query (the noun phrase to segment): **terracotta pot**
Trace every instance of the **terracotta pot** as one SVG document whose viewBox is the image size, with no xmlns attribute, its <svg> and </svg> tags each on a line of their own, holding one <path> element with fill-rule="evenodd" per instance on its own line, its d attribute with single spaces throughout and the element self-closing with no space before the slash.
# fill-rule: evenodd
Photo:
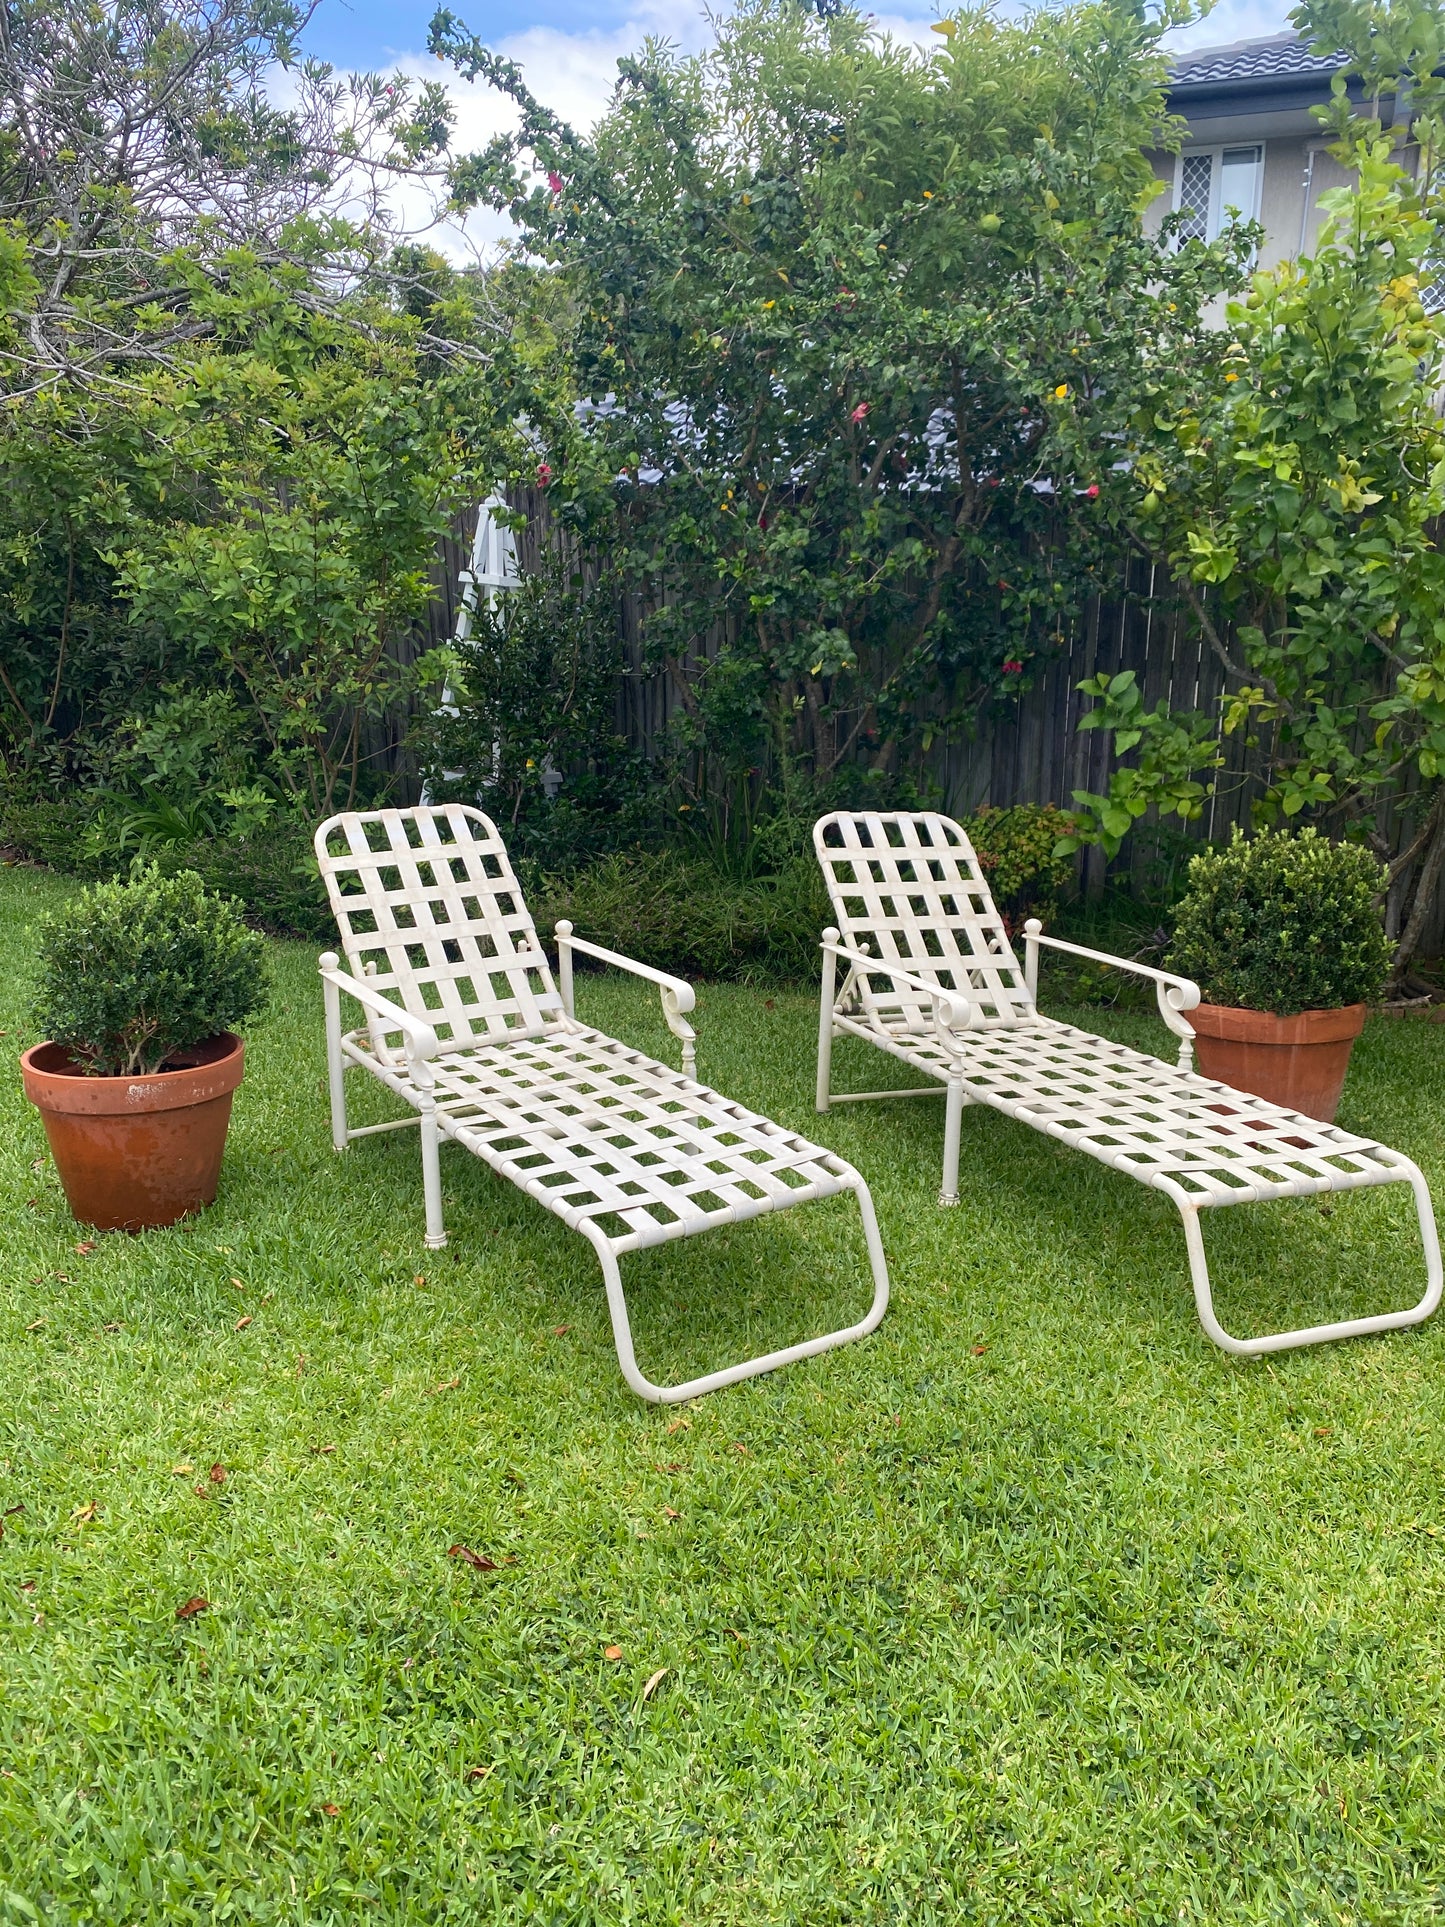
<svg viewBox="0 0 1445 1927">
<path fill-rule="evenodd" d="M 1363 1027 L 1368 1007 L 1364 1003 L 1328 1010 L 1308 1011 L 1289 1017 L 1202 1003 L 1186 1016 L 1196 1032 L 1195 1054 L 1200 1074 L 1321 1121 L 1335 1120 L 1353 1044 Z"/>
<path fill-rule="evenodd" d="M 244 1046 L 241 1038 L 225 1032 L 187 1052 L 186 1066 L 139 1077 L 85 1075 L 63 1047 L 47 1041 L 23 1053 L 21 1063 L 26 1096 L 40 1109 L 57 1169 L 74 1217 L 99 1229 L 132 1231 L 168 1225 L 214 1201 L 235 1088 L 244 1076 Z"/>
</svg>

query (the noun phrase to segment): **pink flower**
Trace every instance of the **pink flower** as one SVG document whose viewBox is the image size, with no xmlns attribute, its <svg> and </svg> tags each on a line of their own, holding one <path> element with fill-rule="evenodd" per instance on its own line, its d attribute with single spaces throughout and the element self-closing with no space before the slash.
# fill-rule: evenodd
<svg viewBox="0 0 1445 1927">
<path fill-rule="evenodd" d="M 540 462 L 536 470 L 536 481 L 539 486 L 545 488 L 551 482 L 553 470 L 547 462 Z"/>
<path fill-rule="evenodd" d="M 870 403 L 862 402 L 853 409 L 849 419 L 854 423 L 861 423 L 867 416 L 870 411 Z"/>
<path fill-rule="evenodd" d="M 547 177 L 550 190 L 554 195 L 561 194 L 564 184 L 561 175 L 554 170 L 549 172 Z"/>
<path fill-rule="evenodd" d="M 1099 496 L 1100 490 L 1099 485 L 1093 484 L 1086 488 L 1084 492 L 1086 499 L 1093 500 Z"/>
<path fill-rule="evenodd" d="M 1023 664 L 1021 660 L 1015 659 L 1008 659 L 1003 662 L 1002 671 L 1006 674 L 1018 674 L 1022 672 Z"/>
</svg>

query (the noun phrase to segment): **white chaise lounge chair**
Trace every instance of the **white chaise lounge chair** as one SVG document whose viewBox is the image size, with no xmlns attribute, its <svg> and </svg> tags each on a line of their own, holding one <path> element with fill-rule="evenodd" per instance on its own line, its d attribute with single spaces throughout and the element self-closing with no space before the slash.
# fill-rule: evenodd
<svg viewBox="0 0 1445 1927">
<path fill-rule="evenodd" d="M 338 1151 L 369 1133 L 419 1124 L 428 1248 L 445 1246 L 438 1155 L 440 1138 L 456 1141 L 536 1199 L 589 1241 L 601 1262 L 619 1361 L 627 1383 L 645 1400 L 677 1402 L 842 1345 L 875 1329 L 889 1302 L 886 1265 L 868 1187 L 847 1162 L 695 1082 L 690 985 L 577 938 L 559 922 L 560 995 L 495 825 L 476 809 L 453 805 L 333 816 L 316 831 L 315 847 L 342 938 L 347 970 L 333 951 L 322 955 L 333 1142 Z M 868 1315 L 853 1325 L 665 1389 L 637 1368 L 618 1262 L 625 1253 L 845 1192 L 857 1196 L 875 1287 Z M 571 957 L 577 951 L 657 984 L 669 1029 L 681 1040 L 684 1075 L 575 1021 Z M 350 1064 L 366 1069 L 413 1109 L 411 1118 L 350 1129 L 343 1076 Z M 367 1012 L 366 1031 L 342 1032 L 339 999 L 344 991 Z"/>
<path fill-rule="evenodd" d="M 1441 1256 L 1426 1180 L 1411 1160 L 1387 1147 L 1208 1080 L 1190 1071 L 1192 1030 L 1183 1014 L 1200 1003 L 1199 987 L 1178 976 L 1045 936 L 1037 919 L 1025 925 L 1025 962 L 1021 969 L 974 852 L 956 821 L 927 813 L 834 813 L 817 822 L 813 836 L 838 923 L 824 932 L 816 1104 L 820 1113 L 839 1101 L 947 1093 L 941 1204 L 957 1203 L 961 1112 L 965 1102 L 989 1105 L 1167 1194 L 1182 1216 L 1198 1315 L 1208 1336 L 1229 1352 L 1250 1355 L 1419 1324 L 1437 1308 L 1442 1292 Z M 1199 1213 L 1208 1208 L 1396 1183 L 1413 1186 L 1426 1264 L 1425 1296 L 1408 1309 L 1249 1339 L 1231 1337 L 1214 1314 Z M 1035 1006 L 1040 945 L 1154 979 L 1161 1016 L 1181 1041 L 1178 1067 L 1043 1016 Z M 830 1088 L 831 1043 L 839 1035 L 856 1035 L 935 1081 L 919 1090 L 834 1094 Z"/>
</svg>

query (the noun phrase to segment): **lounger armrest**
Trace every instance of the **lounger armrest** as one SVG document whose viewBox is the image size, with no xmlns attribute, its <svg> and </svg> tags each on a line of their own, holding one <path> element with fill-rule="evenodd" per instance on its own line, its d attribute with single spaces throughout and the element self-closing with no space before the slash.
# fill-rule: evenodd
<svg viewBox="0 0 1445 1927">
<path fill-rule="evenodd" d="M 357 978 L 342 969 L 338 954 L 329 952 L 320 955 L 318 969 L 323 982 L 352 997 L 371 1013 L 381 1019 L 385 1027 L 401 1032 L 408 1057 L 415 1061 L 425 1061 L 437 1056 L 441 1047 L 434 1028 L 393 1002 L 363 978 Z"/>
<path fill-rule="evenodd" d="M 669 1029 L 682 1045 L 683 1071 L 689 1076 L 696 1076 L 695 1050 L 696 1032 L 685 1016 L 695 1008 L 696 992 L 688 982 L 599 945 L 575 936 L 571 922 L 561 919 L 555 926 L 559 963 L 559 987 L 567 1016 L 575 1020 L 572 956 L 579 951 L 606 965 L 634 975 L 658 986 L 663 1014 Z"/>
<path fill-rule="evenodd" d="M 1126 958 L 1096 950 L 1043 934 L 1041 920 L 1032 917 L 1025 924 L 1025 974 L 1031 997 L 1037 995 L 1037 952 L 1040 945 L 1143 977 L 1154 981 L 1160 1015 L 1168 1028 L 1179 1037 L 1190 1041 L 1196 1033 L 1182 1014 L 1197 1007 L 1202 999 L 1201 987 L 1187 978 Z"/>
<path fill-rule="evenodd" d="M 955 1033 L 969 1029 L 977 1014 L 977 1007 L 963 992 L 947 989 L 913 974 L 892 960 L 877 957 L 843 943 L 838 932 L 831 927 L 823 932 L 822 948 L 826 952 L 872 974 L 883 975 L 931 997 L 936 1022 L 942 1030 Z"/>
</svg>

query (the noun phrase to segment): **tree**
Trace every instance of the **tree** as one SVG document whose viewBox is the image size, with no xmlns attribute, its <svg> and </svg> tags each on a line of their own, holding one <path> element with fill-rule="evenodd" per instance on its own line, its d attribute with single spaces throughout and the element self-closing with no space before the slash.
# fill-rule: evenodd
<svg viewBox="0 0 1445 1927">
<path fill-rule="evenodd" d="M 1255 275 L 1246 301 L 1229 307 L 1224 365 L 1158 390 L 1136 414 L 1130 438 L 1132 489 L 1127 531 L 1137 549 L 1166 564 L 1226 676 L 1219 715 L 1147 713 L 1130 673 L 1083 685 L 1097 703 L 1082 725 L 1111 731 L 1115 762 L 1106 796 L 1081 795 L 1080 838 L 1113 849 L 1149 808 L 1197 818 L 1228 736 L 1244 737 L 1257 821 L 1314 820 L 1337 835 L 1366 837 L 1389 863 L 1396 985 L 1409 971 L 1445 862 L 1445 569 L 1437 534 L 1445 502 L 1445 442 L 1436 395 L 1442 373 L 1442 325 L 1421 300 L 1434 277 L 1440 230 L 1440 82 L 1417 85 L 1409 170 L 1395 156 L 1408 130 L 1350 107 L 1345 76 L 1360 74 L 1377 109 L 1412 71 L 1433 75 L 1441 53 L 1442 12 L 1356 6 L 1353 0 L 1321 0 L 1294 15 L 1318 46 L 1350 50 L 1324 117 L 1337 135 L 1332 151 L 1356 172 L 1356 185 L 1326 196 L 1327 220 L 1315 255 Z"/>
<path fill-rule="evenodd" d="M 486 285 L 457 271 L 400 226 L 389 193 L 399 180 L 441 182 L 449 122 L 441 89 L 364 75 L 339 77 L 295 51 L 308 9 L 285 0 L 17 1 L 0 9 L 0 547 L 0 734 L 8 759 L 71 780 L 174 786 L 163 802 L 186 804 L 201 776 L 198 746 L 223 712 L 231 727 L 223 789 L 262 789 L 313 813 L 371 788 L 366 735 L 440 672 L 438 662 L 409 664 L 406 636 L 431 597 L 427 572 L 452 513 L 490 474 L 508 430 L 507 345 L 486 309 Z M 278 108 L 267 95 L 278 65 L 289 75 L 290 104 Z"/>
<path fill-rule="evenodd" d="M 541 481 L 555 512 L 601 549 L 649 607 L 644 647 L 674 691 L 683 786 L 720 810 L 768 764 L 821 785 L 864 762 L 878 775 L 904 770 L 934 735 L 966 730 L 981 707 L 1021 686 L 1097 581 L 1108 557 L 1116 443 L 1150 370 L 1215 355 L 1200 307 L 1234 275 L 1235 246 L 1178 248 L 1142 233 L 1141 210 L 1159 186 L 1143 155 L 1164 122 L 1159 19 L 1126 5 L 1084 4 L 1006 24 L 979 10 L 938 22 L 939 46 L 927 55 L 888 42 L 857 12 L 747 0 L 704 55 L 682 60 L 658 44 L 622 65 L 613 108 L 589 142 L 536 103 L 514 65 L 492 54 L 445 11 L 433 22 L 432 49 L 517 102 L 520 127 L 454 168 L 455 197 L 509 210 L 537 262 L 539 300 L 561 279 L 572 308 L 561 351 L 570 375 L 533 413 Z"/>
</svg>

